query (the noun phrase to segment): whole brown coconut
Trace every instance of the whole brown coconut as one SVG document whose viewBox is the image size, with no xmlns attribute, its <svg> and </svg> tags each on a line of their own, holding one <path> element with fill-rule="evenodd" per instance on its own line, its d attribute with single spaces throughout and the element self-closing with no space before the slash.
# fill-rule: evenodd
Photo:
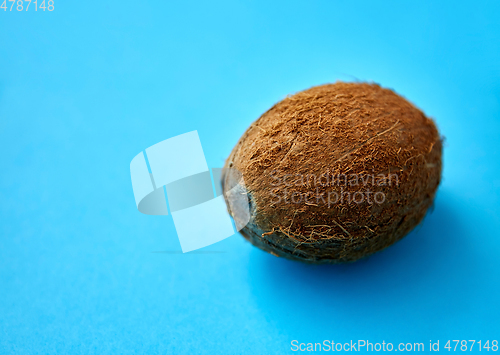
<svg viewBox="0 0 500 355">
<path fill-rule="evenodd" d="M 313 263 L 331 263 L 352 262 L 387 247 L 405 236 L 423 219 L 434 198 L 441 176 L 442 141 L 434 122 L 409 102 L 392 91 L 375 84 L 338 82 L 311 88 L 287 98 L 275 105 L 250 126 L 240 139 L 227 160 L 225 167 L 240 172 L 244 179 L 238 180 L 240 191 L 246 191 L 250 206 L 250 221 L 241 231 L 244 237 L 256 246 L 276 256 Z M 225 201 L 236 222 L 245 213 L 229 201 L 232 197 L 228 194 Z M 230 181 L 236 174 L 225 173 L 221 179 L 225 193 L 236 183 Z"/>
</svg>

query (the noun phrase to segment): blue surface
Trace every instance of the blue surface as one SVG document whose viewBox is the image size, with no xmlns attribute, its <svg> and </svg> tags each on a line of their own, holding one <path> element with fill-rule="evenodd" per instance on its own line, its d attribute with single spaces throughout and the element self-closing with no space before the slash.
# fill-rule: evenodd
<svg viewBox="0 0 500 355">
<path fill-rule="evenodd" d="M 258 354 L 291 352 L 291 340 L 302 342 L 366 340 L 377 342 L 441 342 L 441 351 L 447 339 L 500 340 L 500 175 L 498 138 L 500 126 L 500 5 L 496 2 L 389 1 L 376 3 L 356 1 L 333 2 L 259 1 L 238 2 L 56 1 L 54 12 L 0 12 L 0 353 L 121 353 L 187 353 Z M 167 138 L 197 129 L 210 167 L 220 167 L 236 141 L 253 120 L 286 95 L 327 81 L 352 80 L 352 76 L 394 88 L 434 118 L 446 139 L 444 173 L 434 210 L 417 230 L 396 245 L 368 259 L 346 266 L 310 266 L 279 259 L 254 248 L 237 235 L 192 254 L 174 253 L 180 249 L 171 216 L 144 216 L 135 209 L 128 164 L 138 152 Z"/>
</svg>

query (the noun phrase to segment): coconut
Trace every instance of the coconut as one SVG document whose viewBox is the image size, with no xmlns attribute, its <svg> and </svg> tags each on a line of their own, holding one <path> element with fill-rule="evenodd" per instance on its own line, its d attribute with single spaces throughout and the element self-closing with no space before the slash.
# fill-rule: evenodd
<svg viewBox="0 0 500 355">
<path fill-rule="evenodd" d="M 241 173 L 240 186 L 249 199 L 250 220 L 240 232 L 252 244 L 276 256 L 311 263 L 335 263 L 352 262 L 381 250 L 401 239 L 422 221 L 433 200 L 440 181 L 442 165 L 442 140 L 434 122 L 411 103 L 391 90 L 369 83 L 352 83 L 339 82 L 311 88 L 288 97 L 273 106 L 248 128 L 232 151 L 225 164 L 226 171 L 232 169 Z M 225 193 L 228 209 L 235 219 L 247 212 L 236 209 Z M 223 192 L 228 190 L 230 174 L 222 174 Z"/>
</svg>

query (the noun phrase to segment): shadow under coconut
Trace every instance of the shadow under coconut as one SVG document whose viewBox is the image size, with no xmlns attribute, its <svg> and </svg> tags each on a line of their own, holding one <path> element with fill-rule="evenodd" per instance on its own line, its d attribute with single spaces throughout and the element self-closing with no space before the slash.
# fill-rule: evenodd
<svg viewBox="0 0 500 355">
<path fill-rule="evenodd" d="M 425 319 L 436 325 L 447 321 L 449 315 L 464 305 L 464 300 L 454 294 L 463 288 L 463 279 L 471 275 L 466 260 L 470 255 L 469 240 L 465 229 L 460 227 L 460 217 L 455 206 L 454 197 L 441 190 L 435 202 L 435 207 L 417 228 L 396 244 L 368 258 L 350 264 L 334 265 L 310 265 L 274 257 L 256 249 L 252 252 L 249 271 L 253 294 L 265 317 L 294 339 L 300 336 L 305 342 L 342 336 L 348 341 L 354 334 L 359 337 L 377 334 L 386 338 L 389 330 L 395 327 L 404 327 L 408 322 L 421 323 Z M 411 328 L 411 335 L 417 335 L 418 330 Z"/>
</svg>

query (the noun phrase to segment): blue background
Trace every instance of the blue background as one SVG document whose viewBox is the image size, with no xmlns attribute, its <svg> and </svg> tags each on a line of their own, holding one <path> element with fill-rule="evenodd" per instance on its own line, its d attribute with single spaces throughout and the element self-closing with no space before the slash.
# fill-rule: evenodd
<svg viewBox="0 0 500 355">
<path fill-rule="evenodd" d="M 55 11 L 0 12 L 0 353 L 243 353 L 288 353 L 294 338 L 300 342 L 367 340 L 374 342 L 423 342 L 427 348 L 430 340 L 444 342 L 449 339 L 500 340 L 500 176 L 498 139 L 500 126 L 500 6 L 498 2 L 416 1 L 365 1 L 225 1 L 195 2 L 107 1 L 55 1 Z M 443 180 L 432 212 L 421 226 L 398 244 L 368 259 L 350 265 L 332 266 L 309 266 L 276 258 L 253 247 L 238 234 L 198 252 L 182 255 L 171 216 L 144 216 L 136 210 L 129 174 L 129 162 L 140 151 L 164 139 L 198 129 L 209 167 L 221 167 L 236 141 L 253 120 L 286 95 L 321 83 L 355 79 L 374 81 L 399 92 L 435 119 L 446 140 Z"/>
</svg>

